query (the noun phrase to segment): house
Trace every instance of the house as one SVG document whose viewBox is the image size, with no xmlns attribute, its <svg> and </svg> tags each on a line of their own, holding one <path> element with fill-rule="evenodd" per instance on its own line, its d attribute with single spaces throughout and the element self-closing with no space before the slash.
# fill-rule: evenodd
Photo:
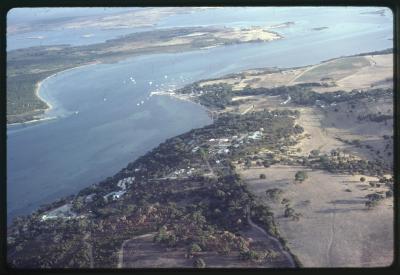
<svg viewBox="0 0 400 275">
<path fill-rule="evenodd" d="M 126 191 L 117 191 L 119 192 L 115 192 L 112 197 L 114 199 L 119 199 L 122 195 L 126 193 Z"/>
<path fill-rule="evenodd" d="M 175 175 L 179 175 L 185 173 L 186 169 L 182 168 L 184 169 L 180 169 L 174 172 Z"/>
<path fill-rule="evenodd" d="M 135 178 L 136 177 L 127 177 L 129 178 L 125 178 L 118 181 L 117 186 L 124 190 L 126 190 L 127 186 L 127 184 L 132 184 Z"/>
<path fill-rule="evenodd" d="M 61 206 L 54 209 L 48 211 L 44 214 L 42 215 L 41 220 L 43 221 L 51 219 L 56 219 L 60 218 L 69 219 L 74 218 L 77 216 L 76 215 L 71 209 L 72 205 L 69 203 L 66 204 Z"/>
<path fill-rule="evenodd" d="M 44 214 L 41 218 L 42 221 L 45 221 L 50 219 L 54 219 L 58 218 L 58 216 L 50 215 L 48 215 Z"/>
<path fill-rule="evenodd" d="M 95 193 L 93 193 L 85 197 L 85 203 L 88 203 L 93 201 L 93 197 L 95 196 Z"/>
<path fill-rule="evenodd" d="M 125 191 L 114 191 L 109 193 L 102 197 L 107 201 L 110 196 L 113 200 L 118 199 L 127 192 Z"/>
<path fill-rule="evenodd" d="M 319 107 L 324 108 L 326 104 L 324 101 L 320 100 L 316 100 L 315 103 L 315 105 Z"/>
<path fill-rule="evenodd" d="M 260 131 L 255 131 L 255 132 L 247 137 L 250 139 L 256 140 L 261 138 L 262 134 Z"/>
<path fill-rule="evenodd" d="M 281 105 L 285 105 L 286 104 L 291 100 L 291 96 L 289 94 L 288 97 L 284 102 L 280 103 Z"/>
</svg>

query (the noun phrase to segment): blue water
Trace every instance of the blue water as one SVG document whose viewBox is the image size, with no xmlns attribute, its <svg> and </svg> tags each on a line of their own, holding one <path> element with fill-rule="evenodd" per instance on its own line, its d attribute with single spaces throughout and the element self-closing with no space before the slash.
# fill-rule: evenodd
<svg viewBox="0 0 400 275">
<path fill-rule="evenodd" d="M 204 109 L 198 105 L 164 96 L 149 96 L 151 91 L 171 89 L 205 78 L 216 77 L 229 73 L 251 68 L 272 67 L 289 67 L 313 64 L 335 57 L 388 48 L 393 46 L 391 18 L 387 16 L 359 14 L 362 9 L 345 11 L 333 25 L 333 16 L 327 16 L 327 23 L 319 10 L 313 9 L 317 17 L 303 16 L 299 10 L 283 13 L 272 18 L 278 22 L 295 21 L 296 25 L 291 28 L 275 30 L 285 35 L 285 39 L 264 43 L 241 44 L 183 53 L 147 55 L 112 64 L 92 65 L 61 73 L 44 81 L 39 94 L 55 107 L 45 115 L 56 119 L 25 126 L 9 126 L 7 132 L 7 204 L 8 220 L 16 215 L 28 213 L 40 205 L 51 201 L 61 196 L 76 192 L 82 188 L 112 175 L 140 156 L 166 139 L 194 128 L 201 127 L 211 122 Z M 253 17 L 246 11 L 245 15 L 235 15 L 236 20 L 246 22 Z M 310 30 L 311 26 L 329 28 L 321 31 Z M 205 17 L 203 23 L 215 23 Z M 165 20 L 164 25 L 175 23 Z M 208 12 L 218 11 L 201 11 L 201 16 Z M 182 18 L 176 21 L 187 24 Z M 134 77 L 136 84 L 129 80 Z"/>
<path fill-rule="evenodd" d="M 68 19 L 72 17 L 79 19 L 90 19 L 105 16 L 119 15 L 130 11 L 134 11 L 140 8 L 47 8 L 14 8 L 9 11 L 7 15 L 7 26 L 11 27 L 15 24 L 28 26 L 32 24 L 36 24 L 35 31 L 28 31 L 15 33 L 11 32 L 7 32 L 7 51 L 35 46 L 52 45 L 68 44 L 76 46 L 103 42 L 109 39 L 116 38 L 131 33 L 148 30 L 150 28 L 124 28 L 104 29 L 100 27 L 88 27 L 73 29 L 64 28 L 61 26 L 50 24 L 39 24 L 49 20 L 60 19 Z"/>
<path fill-rule="evenodd" d="M 197 26 L 222 26 L 239 27 L 260 26 L 267 27 L 289 21 L 294 21 L 295 25 L 290 28 L 274 29 L 282 34 L 303 35 L 303 32 L 315 27 L 329 26 L 331 28 L 344 28 L 348 30 L 353 29 L 375 27 L 386 25 L 392 21 L 392 15 L 390 10 L 385 7 L 385 16 L 373 14 L 360 14 L 383 9 L 379 7 L 299 7 L 295 8 L 291 7 L 230 7 L 226 8 L 209 9 L 189 12 L 184 8 L 180 9 L 184 11 L 173 16 L 168 16 L 159 20 L 154 28 L 144 27 L 106 29 L 92 27 L 88 28 L 70 29 L 51 28 L 47 25 L 38 26 L 38 30 L 7 35 L 7 51 L 35 46 L 65 44 L 76 45 L 85 45 L 102 42 L 131 33 L 163 28 Z M 7 14 L 7 21 L 9 25 L 22 22 L 26 24 L 39 20 L 59 18 L 73 16 L 97 16 L 116 15 L 129 10 L 134 10 L 139 8 L 82 8 L 78 9 L 70 8 L 59 8 L 55 9 L 43 8 L 14 8 Z M 30 37 L 43 37 L 43 39 L 35 39 Z M 93 36 L 83 37 L 88 34 Z"/>
</svg>

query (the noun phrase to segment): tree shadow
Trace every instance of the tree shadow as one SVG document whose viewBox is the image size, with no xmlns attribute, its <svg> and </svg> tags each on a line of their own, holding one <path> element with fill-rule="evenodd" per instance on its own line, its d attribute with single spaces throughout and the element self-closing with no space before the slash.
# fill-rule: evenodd
<svg viewBox="0 0 400 275">
<path fill-rule="evenodd" d="M 332 204 L 341 204 L 343 205 L 348 204 L 352 205 L 357 204 L 364 204 L 366 200 L 364 199 L 352 199 L 348 200 L 333 200 L 329 202 Z"/>
<path fill-rule="evenodd" d="M 315 213 L 329 214 L 334 213 L 347 213 L 357 211 L 366 211 L 366 208 L 357 208 L 345 209 L 329 208 L 330 209 L 326 209 L 315 211 Z"/>
</svg>

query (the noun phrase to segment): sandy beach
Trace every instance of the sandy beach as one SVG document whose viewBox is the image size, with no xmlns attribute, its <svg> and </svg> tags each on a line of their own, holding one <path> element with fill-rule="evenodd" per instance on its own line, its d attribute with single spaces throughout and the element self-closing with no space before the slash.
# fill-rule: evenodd
<svg viewBox="0 0 400 275">
<path fill-rule="evenodd" d="M 44 110 L 44 113 L 39 116 L 44 116 L 45 114 L 53 108 L 53 106 L 49 101 L 44 99 L 40 94 L 40 90 L 43 82 L 53 77 L 58 75 L 58 74 L 84 67 L 98 64 L 102 63 L 100 61 L 96 61 L 83 65 L 77 66 L 57 72 L 51 75 L 36 83 L 35 92 L 35 96 L 36 96 L 48 106 L 44 109 L 40 109 L 40 110 Z M 8 126 L 24 124 L 28 124 L 36 122 L 54 119 L 56 119 L 56 117 L 44 117 L 40 118 L 36 118 L 28 121 L 9 124 L 7 124 Z"/>
</svg>

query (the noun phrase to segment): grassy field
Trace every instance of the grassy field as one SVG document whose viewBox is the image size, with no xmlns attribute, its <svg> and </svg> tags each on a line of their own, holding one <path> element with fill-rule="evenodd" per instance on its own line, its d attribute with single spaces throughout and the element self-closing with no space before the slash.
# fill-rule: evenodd
<svg viewBox="0 0 400 275">
<path fill-rule="evenodd" d="M 377 180 L 369 176 L 364 184 L 359 180 L 362 175 L 337 175 L 322 171 L 315 171 L 302 167 L 276 165 L 268 168 L 253 168 L 244 170 L 240 172 L 248 184 L 250 189 L 273 209 L 280 234 L 285 238 L 290 249 L 299 259 L 304 267 L 355 267 L 386 266 L 390 265 L 393 259 L 393 199 L 387 199 L 373 210 L 369 210 L 365 207 L 366 195 L 372 192 L 387 191 L 387 187 L 371 188 L 368 184 L 368 180 Z M 295 221 L 284 216 L 285 205 L 281 203 L 282 199 L 287 199 L 294 211 L 301 214 L 300 221 Z M 265 190 L 276 188 L 283 190 L 280 201 L 275 202 L 267 199 Z M 306 170 L 309 178 L 303 183 L 294 183 L 295 173 L 300 170 Z M 267 175 L 265 180 L 259 178 L 260 173 Z"/>
<path fill-rule="evenodd" d="M 239 90 L 248 85 L 253 88 L 265 87 L 270 88 L 280 86 L 289 86 L 301 83 L 307 83 L 311 82 L 326 83 L 327 86 L 315 87 L 314 90 L 321 93 L 339 90 L 351 91 L 353 89 L 364 89 L 373 87 L 378 88 L 385 88 L 393 86 L 393 54 L 387 53 L 388 54 L 366 55 L 333 59 L 322 63 L 299 68 L 295 68 L 275 70 L 264 69 L 243 71 L 242 73 L 213 80 L 207 80 L 200 83 L 200 85 L 208 85 L 220 83 L 226 83 L 232 85 L 234 90 Z"/>
<path fill-rule="evenodd" d="M 320 81 L 325 78 L 330 78 L 335 80 L 340 79 L 366 66 L 369 66 L 370 64 L 367 58 L 363 57 L 350 57 L 337 59 L 331 61 L 325 62 L 321 64 L 310 67 L 310 69 L 303 72 L 297 79 L 296 77 L 296 82 L 313 82 Z"/>
</svg>

